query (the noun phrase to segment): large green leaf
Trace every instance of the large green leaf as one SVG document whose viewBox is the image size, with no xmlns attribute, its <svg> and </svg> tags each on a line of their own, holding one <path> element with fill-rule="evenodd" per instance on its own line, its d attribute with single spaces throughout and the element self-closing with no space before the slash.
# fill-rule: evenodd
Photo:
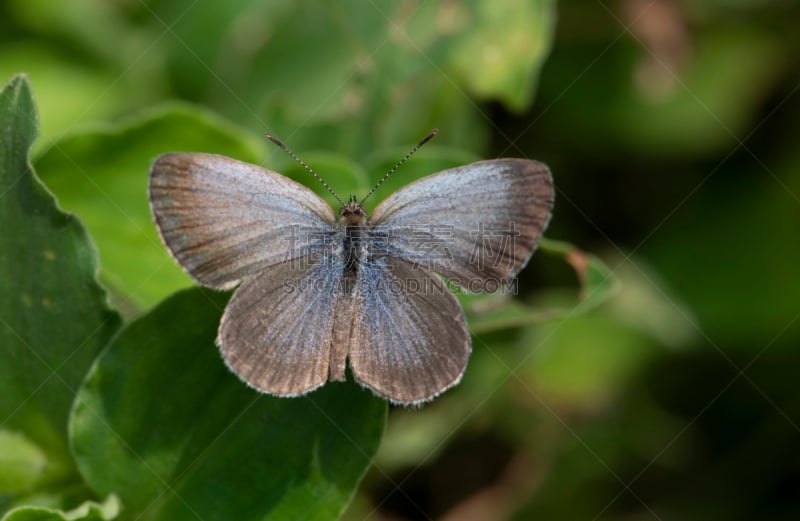
<svg viewBox="0 0 800 521">
<path fill-rule="evenodd" d="M 28 151 L 37 134 L 37 115 L 28 81 L 21 75 L 12 78 L 0 93 L 0 220 L 3 230 L 0 234 L 0 423 L 5 429 L 23 432 L 28 441 L 38 446 L 48 456 L 39 480 L 61 480 L 75 470 L 66 444 L 66 423 L 74 394 L 96 354 L 119 326 L 119 316 L 108 308 L 104 291 L 97 283 L 95 252 L 81 223 L 74 217 L 59 210 L 53 197 L 35 176 L 28 161 Z"/>
<path fill-rule="evenodd" d="M 92 369 L 77 398 L 70 426 L 71 439 L 80 469 L 90 486 L 100 495 L 118 492 L 129 515 L 144 520 L 202 519 L 206 520 L 335 519 L 342 512 L 374 455 L 383 431 L 387 404 L 354 384 L 331 384 L 303 398 L 275 398 L 253 392 L 227 370 L 214 344 L 218 322 L 228 296 L 197 288 L 178 293 L 129 326 L 111 344 Z"/>
</svg>

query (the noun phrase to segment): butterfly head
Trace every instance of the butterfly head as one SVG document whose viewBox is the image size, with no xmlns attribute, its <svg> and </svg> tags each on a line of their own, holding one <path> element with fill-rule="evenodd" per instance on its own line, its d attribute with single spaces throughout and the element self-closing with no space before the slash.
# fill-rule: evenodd
<svg viewBox="0 0 800 521">
<path fill-rule="evenodd" d="M 363 224 L 366 220 L 366 212 L 363 206 L 358 201 L 355 196 L 351 196 L 347 204 L 342 207 L 340 211 L 340 215 L 342 222 L 346 225 L 350 226 Z"/>
</svg>

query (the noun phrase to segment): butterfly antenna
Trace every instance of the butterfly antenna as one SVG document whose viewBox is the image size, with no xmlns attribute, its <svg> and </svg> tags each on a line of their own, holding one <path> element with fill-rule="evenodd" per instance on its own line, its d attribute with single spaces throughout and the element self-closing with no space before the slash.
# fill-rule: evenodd
<svg viewBox="0 0 800 521">
<path fill-rule="evenodd" d="M 281 141 L 276 137 L 269 133 L 264 135 L 291 157 L 318 180 L 319 180 L 329 193 L 343 206 L 346 204 L 343 201 L 323 179 L 315 172 L 301 159 Z"/>
<path fill-rule="evenodd" d="M 405 162 L 425 144 L 438 134 L 438 129 L 433 129 L 413 148 L 396 164 L 386 173 L 370 191 L 361 201 L 359 204 L 363 205 L 367 198 L 371 196 L 384 182 L 391 175 Z"/>
</svg>

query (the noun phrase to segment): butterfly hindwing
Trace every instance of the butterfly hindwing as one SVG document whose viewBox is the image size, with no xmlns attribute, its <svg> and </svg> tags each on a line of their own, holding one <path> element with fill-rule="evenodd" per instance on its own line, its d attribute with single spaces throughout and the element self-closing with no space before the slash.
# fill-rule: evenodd
<svg viewBox="0 0 800 521">
<path fill-rule="evenodd" d="M 335 259 L 321 259 L 298 259 L 269 267 L 253 278 L 247 280 L 237 289 L 226 308 L 220 326 L 217 340 L 227 365 L 250 386 L 267 393 L 283 396 L 293 396 L 303 394 L 327 382 L 335 312 L 340 292 L 343 264 Z"/>
<path fill-rule="evenodd" d="M 385 257 L 374 261 L 368 261 L 361 264 L 355 291 L 355 313 L 350 340 L 349 362 L 356 381 L 396 403 L 407 404 L 421 403 L 429 400 L 460 381 L 472 348 L 464 317 L 458 302 L 439 277 L 400 259 Z"/>
</svg>

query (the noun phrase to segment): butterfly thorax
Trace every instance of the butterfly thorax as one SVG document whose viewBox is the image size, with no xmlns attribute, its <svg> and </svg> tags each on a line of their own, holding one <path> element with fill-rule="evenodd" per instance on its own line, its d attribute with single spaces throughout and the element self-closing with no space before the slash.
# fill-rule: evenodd
<svg viewBox="0 0 800 521">
<path fill-rule="evenodd" d="M 367 220 L 366 212 L 361 204 L 358 203 L 355 197 L 351 196 L 349 202 L 341 208 L 339 225 L 344 232 L 344 242 L 343 247 L 345 259 L 345 272 L 353 273 L 357 270 L 358 264 L 363 254 L 363 249 L 364 245 L 362 240 L 363 232 L 366 228 Z"/>
</svg>

